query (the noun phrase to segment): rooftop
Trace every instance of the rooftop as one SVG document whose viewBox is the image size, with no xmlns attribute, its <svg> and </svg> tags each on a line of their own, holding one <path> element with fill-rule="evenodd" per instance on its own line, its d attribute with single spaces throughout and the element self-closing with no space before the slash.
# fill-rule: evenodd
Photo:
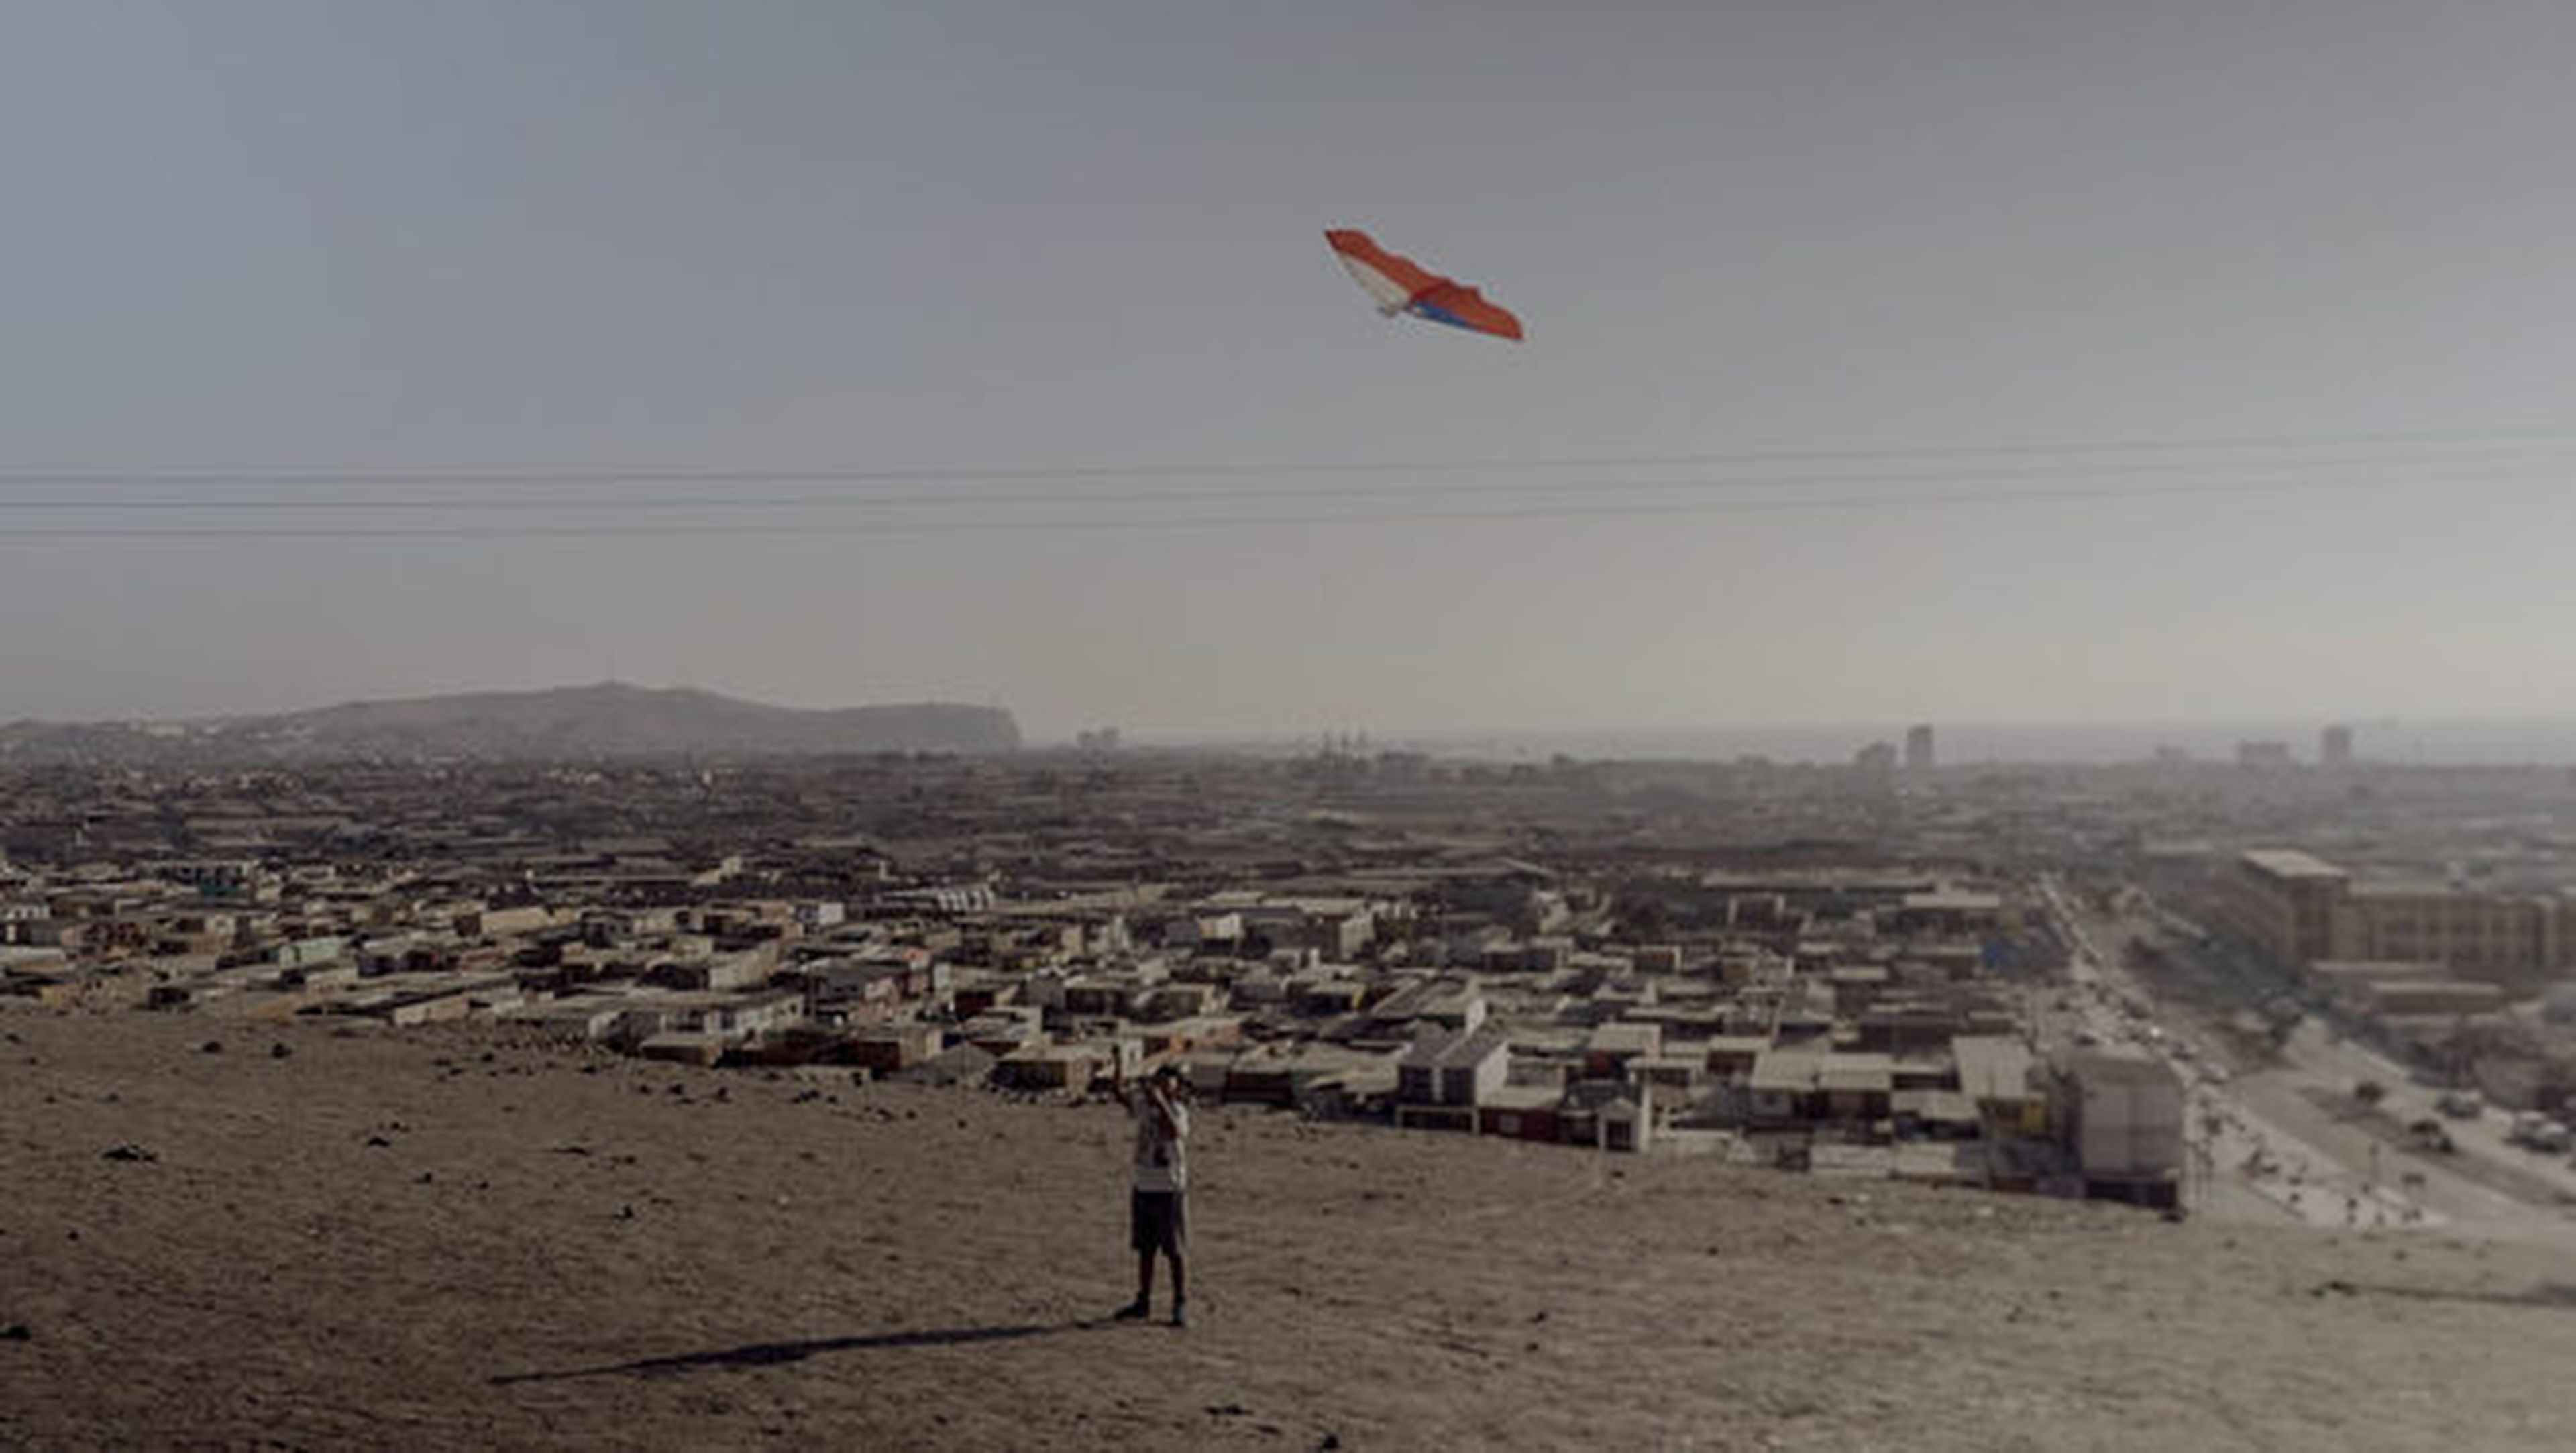
<svg viewBox="0 0 2576 1453">
<path fill-rule="evenodd" d="M 2344 871 L 2305 851 L 2296 849 L 2250 849 L 2241 854 L 2241 862 L 2259 872 L 2271 877 L 2299 880 L 2342 880 L 2347 876 Z"/>
</svg>

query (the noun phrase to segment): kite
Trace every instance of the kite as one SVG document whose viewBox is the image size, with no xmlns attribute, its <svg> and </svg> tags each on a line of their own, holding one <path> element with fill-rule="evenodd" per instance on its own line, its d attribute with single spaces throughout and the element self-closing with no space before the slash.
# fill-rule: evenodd
<svg viewBox="0 0 2576 1453">
<path fill-rule="evenodd" d="M 1376 300 L 1380 314 L 1392 316 L 1400 312 L 1456 327 L 1519 341 L 1524 337 L 1521 323 L 1511 312 L 1484 299 L 1475 288 L 1425 270 L 1408 258 L 1384 250 L 1363 232 L 1347 229 L 1326 230 L 1326 240 L 1355 281 Z"/>
</svg>

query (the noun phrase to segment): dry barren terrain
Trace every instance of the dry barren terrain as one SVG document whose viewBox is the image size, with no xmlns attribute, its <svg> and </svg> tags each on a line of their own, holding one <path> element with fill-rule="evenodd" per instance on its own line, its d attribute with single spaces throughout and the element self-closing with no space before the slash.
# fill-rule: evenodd
<svg viewBox="0 0 2576 1453">
<path fill-rule="evenodd" d="M 2181 1224 L 2111 1209 L 1295 1121 L 1257 1109 L 1204 1109 L 1195 1148 L 1193 1327 L 1099 1323 L 1130 1289 L 1123 1239 L 1125 1122 L 1114 1105 L 1018 1103 L 981 1092 L 668 1068 L 461 1030 L 399 1032 L 177 1016 L 0 1014 L 0 1445 L 44 1447 L 194 1443 L 306 1446 L 1429 1446 L 2538 1448 L 2576 1444 L 2576 1273 L 2535 1250 L 2428 1236 L 2360 1236 Z"/>
</svg>

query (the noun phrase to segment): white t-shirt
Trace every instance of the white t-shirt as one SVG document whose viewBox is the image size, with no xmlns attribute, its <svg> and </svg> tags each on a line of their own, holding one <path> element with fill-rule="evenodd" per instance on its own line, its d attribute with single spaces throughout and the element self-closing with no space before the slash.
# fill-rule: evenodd
<svg viewBox="0 0 2576 1453">
<path fill-rule="evenodd" d="M 1169 1133 L 1148 1091 L 1140 1087 L 1130 1093 L 1130 1109 L 1137 1123 L 1133 1169 L 1133 1188 L 1141 1192 L 1176 1193 L 1186 1188 L 1186 1139 L 1188 1131 L 1188 1108 L 1176 1101 L 1168 1101 Z"/>
</svg>

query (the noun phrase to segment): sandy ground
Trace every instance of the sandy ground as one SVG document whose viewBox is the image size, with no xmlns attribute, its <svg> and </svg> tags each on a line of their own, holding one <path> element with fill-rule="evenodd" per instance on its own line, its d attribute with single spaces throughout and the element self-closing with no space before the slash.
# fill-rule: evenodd
<svg viewBox="0 0 2576 1453">
<path fill-rule="evenodd" d="M 2175 1223 L 2112 1208 L 1791 1176 L 1694 1158 L 1631 1158 L 1203 1109 L 1194 1151 L 1192 1327 L 1101 1323 L 1133 1276 L 1123 1245 L 1125 1118 L 1114 1106 L 1018 1103 L 988 1094 L 651 1066 L 459 1029 L 394 1033 L 164 1016 L 0 1014 L 0 1445 L 41 1448 L 196 1443 L 307 1446 L 1568 1446 L 1896 1448 L 2565 1447 L 2576 1443 L 2576 1274 L 2537 1249 L 2424 1234 L 2380 1236 Z"/>
</svg>

